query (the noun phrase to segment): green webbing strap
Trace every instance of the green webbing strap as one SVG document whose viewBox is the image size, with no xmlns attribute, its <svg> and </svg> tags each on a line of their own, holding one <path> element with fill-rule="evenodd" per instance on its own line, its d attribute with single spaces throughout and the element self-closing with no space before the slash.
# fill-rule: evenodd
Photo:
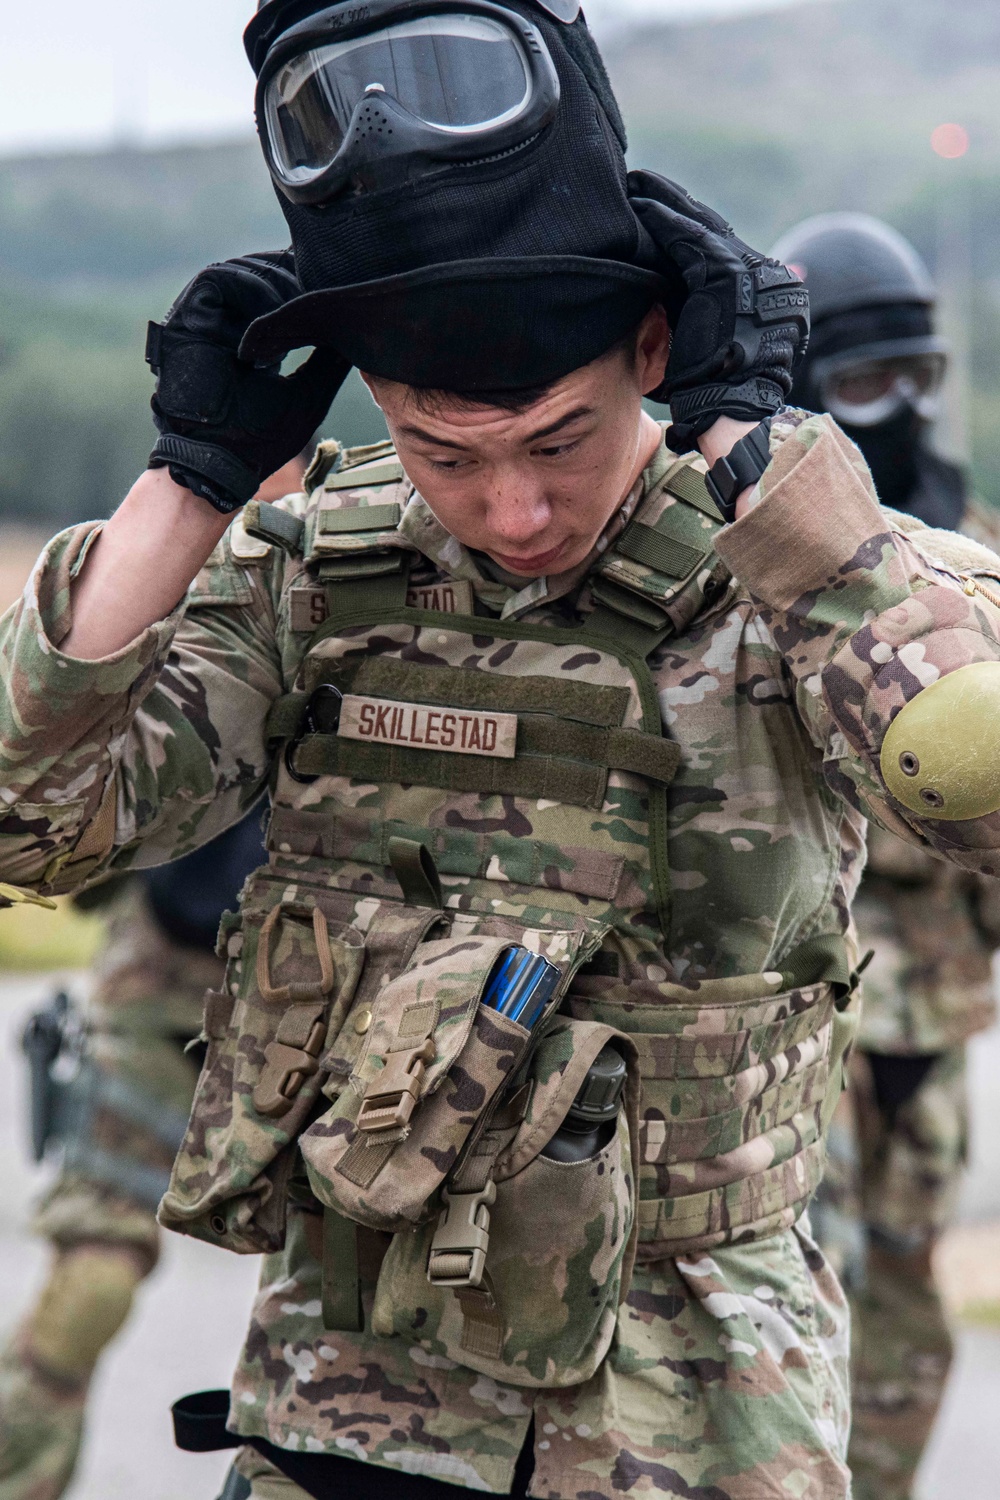
<svg viewBox="0 0 1000 1500">
<path fill-rule="evenodd" d="M 638 592 L 626 588 L 610 579 L 597 574 L 590 581 L 591 594 L 597 603 L 605 605 L 616 614 L 651 630 L 658 630 L 665 624 L 666 616 L 661 603 Z"/>
<path fill-rule="evenodd" d="M 586 620 L 581 634 L 584 639 L 593 638 L 596 644 L 606 640 L 613 649 L 615 644 L 646 660 L 674 630 L 673 622 L 658 610 L 658 624 L 647 623 L 620 613 L 603 596 Z M 602 580 L 602 596 L 607 580 Z"/>
<path fill-rule="evenodd" d="M 841 934 L 830 933 L 815 936 L 801 943 L 781 961 L 780 968 L 786 987 L 803 987 L 828 982 L 843 994 L 849 993 L 854 987 L 845 940 Z"/>
<path fill-rule="evenodd" d="M 329 491 L 339 491 L 382 486 L 402 481 L 404 472 L 402 466 L 398 461 L 392 461 L 366 467 L 362 465 L 345 469 L 328 476 L 325 482 L 325 488 Z"/>
<path fill-rule="evenodd" d="M 322 1298 L 323 1326 L 326 1331 L 362 1331 L 364 1327 L 356 1224 L 329 1207 L 325 1207 L 323 1215 Z"/>
<path fill-rule="evenodd" d="M 310 696 L 307 692 L 288 693 L 272 704 L 265 721 L 265 740 L 295 740 L 300 733 Z"/>
<path fill-rule="evenodd" d="M 552 800 L 570 805 L 599 808 L 603 803 L 609 770 L 621 770 L 665 786 L 672 784 L 681 757 L 675 742 L 631 730 L 602 730 L 540 718 L 521 721 L 518 728 L 518 754 L 512 759 L 460 754 L 346 740 L 330 734 L 310 734 L 301 741 L 295 755 L 295 771 L 305 776 L 334 775 L 380 782 L 411 784 L 452 790 Z"/>
<path fill-rule="evenodd" d="M 402 510 L 398 503 L 393 503 L 338 510 L 321 510 L 318 519 L 319 533 L 326 535 L 341 535 L 396 530 Z M 338 475 L 338 479 L 345 477 Z"/>
<path fill-rule="evenodd" d="M 705 549 L 695 547 L 640 522 L 632 522 L 615 543 L 615 552 L 652 568 L 668 578 L 679 580 L 686 577 L 694 570 L 705 555 Z"/>
<path fill-rule="evenodd" d="M 443 898 L 440 878 L 431 852 L 422 842 L 402 837 L 394 836 L 389 838 L 387 846 L 388 858 L 402 890 L 405 902 L 410 905 L 438 910 L 443 910 Z"/>
<path fill-rule="evenodd" d="M 562 715 L 583 725 L 614 728 L 621 724 L 629 705 L 629 690 L 546 676 L 526 678 L 444 666 L 429 667 L 387 657 L 367 658 L 355 675 L 352 690 L 388 698 L 481 711 Z"/>
<path fill-rule="evenodd" d="M 388 613 L 405 607 L 412 554 L 401 551 L 389 557 L 395 568 L 391 574 L 375 577 L 349 577 L 329 583 L 327 589 L 328 618 L 309 643 L 309 651 L 321 640 L 338 632 L 343 620 L 361 612 L 368 612 L 374 622 Z"/>
<path fill-rule="evenodd" d="M 362 579 L 368 579 L 401 572 L 400 553 L 373 549 L 368 552 L 320 557 L 317 567 L 317 576 L 324 583 Z"/>
<path fill-rule="evenodd" d="M 243 514 L 244 531 L 253 538 L 278 547 L 293 555 L 301 553 L 305 528 L 304 520 L 265 502 L 250 500 L 245 507 Z"/>
<path fill-rule="evenodd" d="M 704 476 L 691 466 L 686 466 L 668 481 L 666 488 L 669 493 L 694 506 L 715 521 L 722 523 L 723 518 L 709 493 Z"/>
<path fill-rule="evenodd" d="M 361 743 L 318 734 L 305 738 L 296 751 L 295 768 L 300 775 L 334 775 L 365 781 L 432 787 L 461 792 L 515 796 L 598 809 L 603 805 L 607 779 L 607 768 L 549 757 L 522 756 L 511 760 Z"/>
</svg>

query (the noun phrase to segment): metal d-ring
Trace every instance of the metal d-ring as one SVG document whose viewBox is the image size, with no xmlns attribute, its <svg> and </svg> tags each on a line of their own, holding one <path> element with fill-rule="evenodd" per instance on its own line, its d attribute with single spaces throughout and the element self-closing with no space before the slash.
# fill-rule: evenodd
<svg viewBox="0 0 1000 1500">
<path fill-rule="evenodd" d="M 318 780 L 320 776 L 300 773 L 294 768 L 294 754 L 304 738 L 311 734 L 322 733 L 326 734 L 335 733 L 339 725 L 343 695 L 333 684 L 321 684 L 310 697 L 304 714 L 301 728 L 297 736 L 286 743 L 284 754 L 285 769 L 294 781 L 301 784 L 311 784 Z"/>
</svg>

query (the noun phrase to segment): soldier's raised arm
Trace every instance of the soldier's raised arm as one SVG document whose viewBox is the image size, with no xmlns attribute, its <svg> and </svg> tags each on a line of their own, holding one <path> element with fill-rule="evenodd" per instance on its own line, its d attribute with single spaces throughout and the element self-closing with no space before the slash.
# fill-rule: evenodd
<svg viewBox="0 0 1000 1500">
<path fill-rule="evenodd" d="M 1000 764 L 997 727 L 1000 702 L 1000 558 L 975 542 L 949 535 L 947 548 L 935 543 L 941 532 L 905 530 L 878 504 L 864 459 L 830 418 L 788 411 L 773 426 L 774 458 L 753 495 L 743 500 L 741 520 L 719 538 L 717 552 L 752 594 L 761 619 L 781 650 L 805 722 L 824 756 L 824 778 L 837 794 L 902 837 L 925 842 L 948 858 L 986 874 L 1000 874 Z"/>
<path fill-rule="evenodd" d="M 287 253 L 250 256 L 206 269 L 182 293 L 161 325 L 151 325 L 148 356 L 158 378 L 152 409 L 160 434 L 147 469 L 109 521 L 75 527 L 52 540 L 0 631 L 0 664 L 5 690 L 0 715 L 0 861 L 7 882 L 49 894 L 76 887 L 96 873 L 118 849 L 154 835 L 144 863 L 177 856 L 212 837 L 241 815 L 268 773 L 262 727 L 269 705 L 283 688 L 274 645 L 273 617 L 280 584 L 272 554 L 242 569 L 223 538 L 236 513 L 265 479 L 299 454 L 324 416 L 347 368 L 333 351 L 319 351 L 291 377 L 238 358 L 239 344 L 251 321 L 300 293 Z"/>
<path fill-rule="evenodd" d="M 947 532 L 948 546 L 934 546 L 932 532 L 908 534 L 881 510 L 865 459 L 831 419 L 787 408 L 765 427 L 723 419 L 708 427 L 705 413 L 739 416 L 739 401 L 753 403 L 744 365 L 766 379 L 782 355 L 780 315 L 792 316 L 796 288 L 781 280 L 775 264 L 749 250 L 718 215 L 654 173 L 632 172 L 629 177 L 635 211 L 666 261 L 680 268 L 688 295 L 676 319 L 665 387 L 675 421 L 666 439 L 679 452 L 697 442 L 711 465 L 710 488 L 726 520 L 737 522 L 716 538 L 716 551 L 748 593 L 782 655 L 806 725 L 823 757 L 826 782 L 840 797 L 902 836 L 931 844 L 940 854 L 988 874 L 1000 873 L 1000 762 L 997 727 L 1000 691 L 1000 556 Z M 756 330 L 742 313 L 741 294 L 757 282 Z M 705 358 L 713 327 L 720 345 L 713 378 L 705 379 Z"/>
</svg>

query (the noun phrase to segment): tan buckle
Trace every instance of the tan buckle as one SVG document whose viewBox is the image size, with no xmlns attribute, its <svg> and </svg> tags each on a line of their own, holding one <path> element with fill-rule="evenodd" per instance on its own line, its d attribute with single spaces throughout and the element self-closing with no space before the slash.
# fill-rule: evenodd
<svg viewBox="0 0 1000 1500">
<path fill-rule="evenodd" d="M 265 1063 L 253 1095 L 254 1108 L 261 1115 L 275 1117 L 286 1113 L 302 1089 L 307 1079 L 317 1072 L 326 1032 L 325 1021 L 317 1020 L 313 1025 L 304 1047 L 294 1046 L 276 1039 L 265 1047 Z"/>
<path fill-rule="evenodd" d="M 482 1284 L 489 1242 L 490 1216 L 489 1210 L 496 1198 L 496 1184 L 490 1179 L 482 1190 L 469 1193 L 453 1193 L 445 1188 L 443 1195 L 446 1206 L 434 1233 L 428 1261 L 427 1276 L 432 1285 L 442 1287 L 478 1287 Z"/>
<path fill-rule="evenodd" d="M 357 1121 L 358 1129 L 368 1132 L 377 1132 L 389 1129 L 401 1129 L 407 1126 L 416 1108 L 427 1066 L 435 1059 L 436 1051 L 433 1039 L 429 1037 L 418 1047 L 390 1053 L 385 1056 L 383 1070 L 368 1084 Z"/>
</svg>

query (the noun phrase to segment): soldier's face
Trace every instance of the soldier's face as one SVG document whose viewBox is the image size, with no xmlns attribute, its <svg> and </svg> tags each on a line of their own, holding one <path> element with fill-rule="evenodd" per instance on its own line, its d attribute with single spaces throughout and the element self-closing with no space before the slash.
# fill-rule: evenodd
<svg viewBox="0 0 1000 1500">
<path fill-rule="evenodd" d="M 372 377 L 365 378 L 384 415 L 404 469 L 440 521 L 461 543 L 488 555 L 509 573 L 530 578 L 567 571 L 587 558 L 612 516 L 659 445 L 660 429 L 641 407 L 642 396 L 662 381 L 670 338 L 662 308 L 653 308 L 639 329 L 634 351 L 616 351 L 564 377 L 532 405 L 518 413 L 443 399 L 431 402 L 412 388 Z"/>
</svg>

